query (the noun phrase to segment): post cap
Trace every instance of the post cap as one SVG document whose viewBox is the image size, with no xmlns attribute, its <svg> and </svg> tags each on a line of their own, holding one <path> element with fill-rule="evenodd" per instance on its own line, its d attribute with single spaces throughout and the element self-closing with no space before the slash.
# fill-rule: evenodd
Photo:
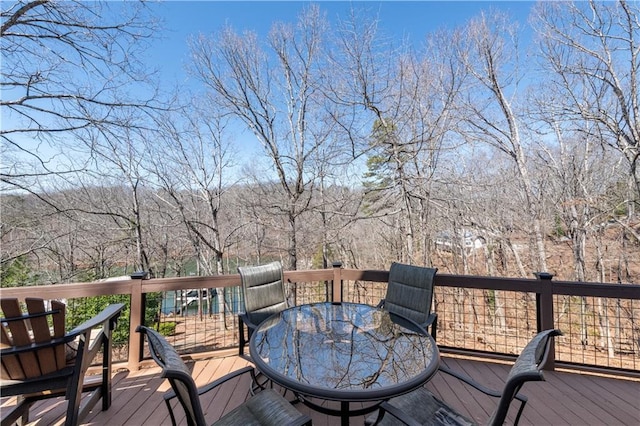
<svg viewBox="0 0 640 426">
<path fill-rule="evenodd" d="M 144 279 L 147 277 L 148 273 L 147 271 L 136 271 L 130 275 L 131 279 Z"/>
<path fill-rule="evenodd" d="M 553 278 L 553 274 L 546 272 L 535 272 L 534 275 L 540 280 L 550 280 Z"/>
</svg>

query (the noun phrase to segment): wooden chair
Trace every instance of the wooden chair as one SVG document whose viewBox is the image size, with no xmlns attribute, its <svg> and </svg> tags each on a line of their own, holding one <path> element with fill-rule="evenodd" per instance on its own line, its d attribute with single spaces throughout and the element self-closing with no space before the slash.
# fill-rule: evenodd
<svg viewBox="0 0 640 426">
<path fill-rule="evenodd" d="M 559 330 L 551 329 L 539 333 L 528 343 L 516 360 L 509 373 L 502 392 L 489 389 L 475 382 L 470 378 L 445 367 L 440 367 L 440 371 L 453 376 L 483 393 L 492 397 L 498 398 L 498 403 L 486 424 L 493 426 L 504 425 L 511 403 L 515 399 L 521 402 L 513 425 L 517 425 L 528 399 L 523 395 L 518 394 L 523 384 L 529 381 L 543 381 L 544 377 L 541 369 L 545 365 L 550 349 L 549 341 L 554 337 L 562 334 Z M 369 425 L 373 424 L 382 426 L 399 425 L 409 425 L 413 426 L 422 425 L 445 425 L 452 426 L 475 425 L 473 421 L 459 414 L 445 402 L 441 401 L 425 388 L 424 386 L 407 394 L 392 399 L 381 404 L 378 416 L 372 415 L 366 419 L 365 424 Z"/>
<path fill-rule="evenodd" d="M 438 269 L 403 264 L 395 262 L 390 267 L 387 291 L 385 298 L 381 300 L 377 306 L 410 319 L 414 321 L 426 329 L 430 329 L 432 336 L 436 339 L 437 325 L 437 314 L 431 312 L 431 308 L 434 288 L 433 281 Z"/>
<path fill-rule="evenodd" d="M 242 267 L 237 268 L 241 277 L 242 289 L 244 298 L 245 312 L 238 314 L 239 330 L 239 353 L 241 357 L 244 353 L 244 347 L 259 324 L 271 315 L 287 308 L 288 306 L 285 294 L 283 269 L 281 263 L 276 261 L 265 265 Z M 246 324 L 248 334 L 246 339 L 244 329 Z"/>
<path fill-rule="evenodd" d="M 176 420 L 171 405 L 171 400 L 177 397 L 186 414 L 188 426 L 202 426 L 206 423 L 200 400 L 201 395 L 218 388 L 227 381 L 249 372 L 254 379 L 254 368 L 249 366 L 229 374 L 201 388 L 197 388 L 188 368 L 174 348 L 156 331 L 144 326 L 138 326 L 137 331 L 146 335 L 152 357 L 158 365 L 162 367 L 162 377 L 167 378 L 173 390 L 165 393 L 164 398 L 171 417 L 172 424 L 176 426 Z M 311 425 L 311 419 L 298 411 L 283 397 L 272 389 L 266 389 L 251 397 L 242 404 L 236 407 L 213 424 L 217 426 L 260 425 L 284 426 L 289 425 Z"/>
<path fill-rule="evenodd" d="M 0 389 L 2 396 L 18 396 L 17 404 L 9 413 L 3 412 L 2 426 L 12 424 L 18 421 L 28 422 L 29 407 L 36 401 L 47 398 L 63 396 L 68 402 L 65 425 L 77 425 L 101 397 L 103 410 L 109 409 L 111 402 L 111 335 L 124 304 L 111 304 L 99 314 L 65 334 L 65 304 L 52 300 L 48 310 L 43 299 L 26 297 L 25 302 L 28 312 L 23 314 L 19 301 L 15 298 L 2 298 L 0 304 L 4 316 L 1 320 L 0 345 L 1 364 Z M 84 377 L 96 356 L 102 351 L 102 375 Z M 83 399 L 82 392 L 92 392 Z"/>
</svg>

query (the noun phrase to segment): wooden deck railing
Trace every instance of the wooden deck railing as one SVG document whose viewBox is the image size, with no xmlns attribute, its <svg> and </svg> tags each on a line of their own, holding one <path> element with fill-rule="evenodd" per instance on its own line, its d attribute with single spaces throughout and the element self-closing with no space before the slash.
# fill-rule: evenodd
<svg viewBox="0 0 640 426">
<path fill-rule="evenodd" d="M 507 356 L 514 353 L 536 331 L 549 328 L 559 328 L 566 333 L 558 342 L 557 361 L 569 366 L 574 365 L 582 369 L 613 370 L 640 377 L 640 285 L 566 282 L 552 280 L 550 275 L 542 273 L 531 279 L 483 277 L 437 274 L 435 281 L 435 310 L 439 315 L 438 342 L 445 351 L 496 356 Z M 17 297 L 21 299 L 32 296 L 54 299 L 66 299 L 121 294 L 130 296 L 130 315 L 128 351 L 128 365 L 130 369 L 137 369 L 142 358 L 142 341 L 135 329 L 143 320 L 146 294 L 157 292 L 235 287 L 241 285 L 238 273 L 220 276 L 144 279 L 137 275 L 129 279 L 115 281 L 12 288 L 2 288 L 2 297 Z M 295 303 L 325 300 L 375 303 L 383 296 L 389 271 L 345 269 L 337 262 L 332 269 L 285 272 L 285 279 L 290 287 L 297 290 Z M 309 283 L 322 290 L 320 295 L 308 295 L 302 289 Z M 605 353 L 603 362 L 599 352 Z M 549 368 L 554 368 L 552 359 Z"/>
</svg>

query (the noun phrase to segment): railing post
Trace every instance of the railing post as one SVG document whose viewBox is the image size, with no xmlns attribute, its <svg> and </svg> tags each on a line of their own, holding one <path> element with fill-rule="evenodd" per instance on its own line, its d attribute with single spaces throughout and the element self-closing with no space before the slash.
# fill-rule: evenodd
<svg viewBox="0 0 640 426">
<path fill-rule="evenodd" d="M 342 290 L 343 286 L 342 275 L 342 262 L 333 262 L 332 264 L 334 273 L 332 286 L 332 290 L 331 301 L 334 302 L 342 302 Z"/>
<path fill-rule="evenodd" d="M 553 275 L 546 272 L 538 272 L 534 274 L 540 282 L 540 290 L 536 294 L 536 307 L 537 331 L 540 332 L 544 330 L 555 328 L 554 319 L 552 279 Z M 555 365 L 555 348 L 554 341 L 552 338 L 549 342 L 549 355 L 547 361 L 543 367 L 546 370 L 553 370 Z"/>
<path fill-rule="evenodd" d="M 145 302 L 145 298 L 142 292 L 142 280 L 147 277 L 147 272 L 137 272 L 131 275 L 132 282 L 131 285 L 130 312 L 129 348 L 128 357 L 128 367 L 130 371 L 138 371 L 142 358 L 143 338 L 142 334 L 136 332 L 137 325 L 144 324 Z"/>
</svg>

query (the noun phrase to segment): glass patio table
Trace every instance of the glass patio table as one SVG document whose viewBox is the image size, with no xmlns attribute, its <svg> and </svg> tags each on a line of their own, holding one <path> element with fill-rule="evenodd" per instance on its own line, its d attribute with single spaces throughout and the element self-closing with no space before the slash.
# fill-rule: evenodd
<svg viewBox="0 0 640 426">
<path fill-rule="evenodd" d="M 274 382 L 292 391 L 305 404 L 320 412 L 341 417 L 342 424 L 348 424 L 350 416 L 359 416 L 375 410 L 381 402 L 410 391 L 426 383 L 438 369 L 439 355 L 436 343 L 426 330 L 408 319 L 369 305 L 349 303 L 318 303 L 293 307 L 272 316 L 259 325 L 250 338 L 250 354 L 257 369 Z M 314 402 L 312 398 L 340 402 L 340 409 L 333 409 Z M 352 402 L 375 402 L 357 409 L 349 409 Z"/>
</svg>

